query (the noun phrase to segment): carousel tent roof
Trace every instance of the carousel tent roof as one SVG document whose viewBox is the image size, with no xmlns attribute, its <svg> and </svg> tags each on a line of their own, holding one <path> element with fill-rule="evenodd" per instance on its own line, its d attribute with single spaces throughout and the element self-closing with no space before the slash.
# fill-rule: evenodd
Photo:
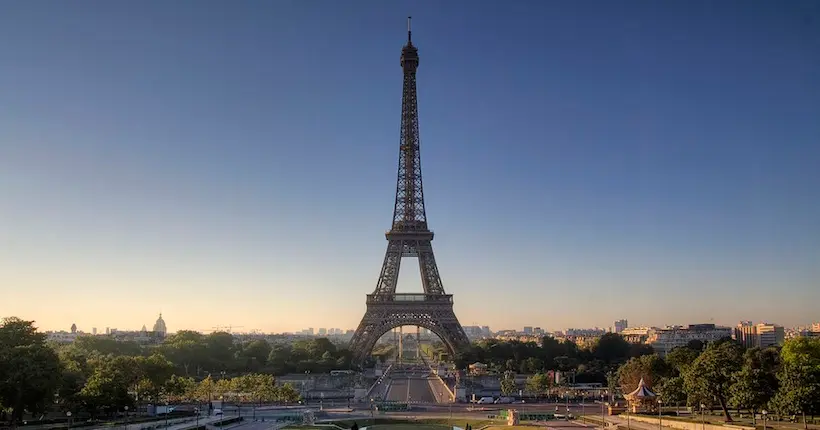
<svg viewBox="0 0 820 430">
<path fill-rule="evenodd" d="M 642 377 L 637 388 L 632 392 L 624 396 L 630 399 L 636 399 L 653 398 L 658 396 L 648 388 L 645 383 Z"/>
</svg>

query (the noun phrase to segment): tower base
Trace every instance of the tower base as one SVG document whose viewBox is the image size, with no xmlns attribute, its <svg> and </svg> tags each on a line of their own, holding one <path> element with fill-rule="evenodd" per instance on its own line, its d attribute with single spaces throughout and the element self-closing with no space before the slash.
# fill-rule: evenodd
<svg viewBox="0 0 820 430">
<path fill-rule="evenodd" d="M 469 341 L 453 310 L 452 295 L 430 294 L 395 294 L 387 297 L 380 295 L 368 295 L 366 312 L 350 342 L 350 348 L 354 355 L 353 359 L 355 364 L 361 364 L 368 357 L 379 338 L 390 330 L 400 326 L 416 326 L 426 328 L 436 335 L 443 341 L 452 357 L 460 350 L 470 345 Z"/>
</svg>

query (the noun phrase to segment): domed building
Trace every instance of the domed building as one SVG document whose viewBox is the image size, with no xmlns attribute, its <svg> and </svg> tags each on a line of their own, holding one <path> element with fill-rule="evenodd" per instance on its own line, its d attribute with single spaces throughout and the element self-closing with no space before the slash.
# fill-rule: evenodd
<svg viewBox="0 0 820 430">
<path fill-rule="evenodd" d="M 157 333 L 163 337 L 165 336 L 167 332 L 167 328 L 165 322 L 162 317 L 162 314 L 160 313 L 158 318 L 153 327 L 153 332 Z"/>
</svg>

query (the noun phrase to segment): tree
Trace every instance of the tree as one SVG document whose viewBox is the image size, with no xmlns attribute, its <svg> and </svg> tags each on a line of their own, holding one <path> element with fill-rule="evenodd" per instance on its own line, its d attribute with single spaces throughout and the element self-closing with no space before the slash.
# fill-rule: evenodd
<svg viewBox="0 0 820 430">
<path fill-rule="evenodd" d="M 691 365 L 700 354 L 700 352 L 687 347 L 678 347 L 673 349 L 666 355 L 665 360 L 675 375 L 680 375 L 687 366 Z"/>
<path fill-rule="evenodd" d="M 515 381 L 511 373 L 507 372 L 501 381 L 500 386 L 501 391 L 504 396 L 508 396 L 515 392 L 517 388 Z"/>
<path fill-rule="evenodd" d="M 209 374 L 208 376 L 201 381 L 200 382 L 195 389 L 194 392 L 196 400 L 203 401 L 209 401 L 215 398 L 214 394 L 216 390 L 216 383 Z"/>
<path fill-rule="evenodd" d="M 687 398 L 684 388 L 684 382 L 681 376 L 664 377 L 661 380 L 657 390 L 663 400 L 664 404 L 671 405 L 679 405 L 686 402 Z"/>
<path fill-rule="evenodd" d="M 130 341 L 118 341 L 110 337 L 102 336 L 82 335 L 84 336 L 78 336 L 71 346 L 72 348 L 89 353 L 97 353 L 101 355 L 110 355 L 121 356 L 119 355 L 133 356 L 140 355 L 141 349 L 137 343 Z"/>
<path fill-rule="evenodd" d="M 209 355 L 205 341 L 205 337 L 201 333 L 183 330 L 167 337 L 159 349 L 168 359 L 182 370 L 186 376 L 192 373 L 198 374 L 201 369 L 206 367 L 210 364 Z"/>
<path fill-rule="evenodd" d="M 788 339 L 783 346 L 780 357 L 783 365 L 777 375 L 780 387 L 771 403 L 780 414 L 802 414 L 804 426 L 807 429 L 806 414 L 817 415 L 820 411 L 820 339 L 801 338 Z"/>
<path fill-rule="evenodd" d="M 33 412 L 43 412 L 46 403 L 50 401 L 61 380 L 61 364 L 56 352 L 45 344 L 45 335 L 38 332 L 31 321 L 24 321 L 18 318 L 5 318 L 0 325 L 0 407 L 11 409 L 11 420 L 14 426 L 22 419 L 24 409 Z"/>
<path fill-rule="evenodd" d="M 301 397 L 298 391 L 292 385 L 288 383 L 278 387 L 277 394 L 277 398 L 280 402 L 289 403 L 294 403 L 300 400 Z"/>
<path fill-rule="evenodd" d="M 547 393 L 550 388 L 552 384 L 552 381 L 548 374 L 542 373 L 538 373 L 527 378 L 525 387 L 527 391 L 533 394 L 537 397 L 539 397 Z"/>
<path fill-rule="evenodd" d="M 262 366 L 266 365 L 268 359 L 272 349 L 269 343 L 263 339 L 257 339 L 259 340 L 254 340 L 244 346 L 242 353 L 243 357 L 253 358 Z"/>
<path fill-rule="evenodd" d="M 669 371 L 668 367 L 662 359 L 656 355 L 646 355 L 629 359 L 625 364 L 618 369 L 618 382 L 621 387 L 623 393 L 629 393 L 637 388 L 640 380 L 643 379 L 648 386 L 653 387 L 659 383 L 663 377 L 668 375 Z"/>
<path fill-rule="evenodd" d="M 527 373 L 536 373 L 542 371 L 544 368 L 544 362 L 540 359 L 536 357 L 529 357 L 523 363 Z"/>
<path fill-rule="evenodd" d="M 205 345 L 207 349 L 207 355 L 210 362 L 208 366 L 213 370 L 228 370 L 234 361 L 235 352 L 234 339 L 230 333 L 224 332 L 214 332 L 205 336 Z"/>
<path fill-rule="evenodd" d="M 750 410 L 754 420 L 755 413 L 765 407 L 774 396 L 777 390 L 778 382 L 776 375 L 779 359 L 777 350 L 771 348 L 764 350 L 757 348 L 751 348 L 744 353 L 744 360 L 741 370 L 733 375 L 733 383 L 730 389 L 731 401 L 738 409 L 744 408 Z"/>
<path fill-rule="evenodd" d="M 690 404 L 704 403 L 713 405 L 715 400 L 721 408 L 727 422 L 731 422 L 732 418 L 728 410 L 727 402 L 730 395 L 730 388 L 734 379 L 734 373 L 740 370 L 742 359 L 742 351 L 739 345 L 731 341 L 717 341 L 709 344 L 706 348 L 691 365 L 687 367 L 683 374 L 684 380 L 684 385 Z"/>
<path fill-rule="evenodd" d="M 172 375 L 169 379 L 165 381 L 163 389 L 164 393 L 173 401 L 177 402 L 195 398 L 195 394 L 197 385 L 191 377 L 180 377 L 176 375 Z"/>
<path fill-rule="evenodd" d="M 620 363 L 624 362 L 629 358 L 631 350 L 630 344 L 620 335 L 615 333 L 606 333 L 600 338 L 592 349 L 592 353 L 594 357 L 606 363 Z"/>
<path fill-rule="evenodd" d="M 80 394 L 87 410 L 93 415 L 99 411 L 108 408 L 113 408 L 117 410 L 125 406 L 133 406 L 135 399 L 128 393 L 132 387 L 136 388 L 138 398 L 156 399 L 159 395 L 159 389 L 152 384 L 148 378 L 140 378 L 141 374 L 139 367 L 134 357 L 118 356 L 107 356 L 94 360 L 92 364 L 93 370 Z"/>
</svg>

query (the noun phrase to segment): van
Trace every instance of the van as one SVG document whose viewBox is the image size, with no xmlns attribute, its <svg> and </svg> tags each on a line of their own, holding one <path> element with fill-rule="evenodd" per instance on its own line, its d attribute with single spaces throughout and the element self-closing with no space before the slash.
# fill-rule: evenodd
<svg viewBox="0 0 820 430">
<path fill-rule="evenodd" d="M 485 396 L 486 397 L 482 397 L 475 403 L 480 404 L 492 404 L 494 400 L 493 397 Z"/>
</svg>

